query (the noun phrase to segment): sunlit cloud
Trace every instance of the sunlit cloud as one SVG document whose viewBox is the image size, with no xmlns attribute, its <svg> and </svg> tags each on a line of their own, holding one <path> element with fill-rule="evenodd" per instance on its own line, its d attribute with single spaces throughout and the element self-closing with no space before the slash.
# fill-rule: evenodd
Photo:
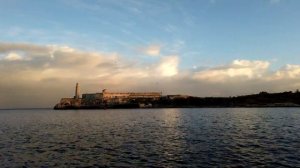
<svg viewBox="0 0 300 168">
<path fill-rule="evenodd" d="M 141 47 L 139 50 L 143 53 L 150 56 L 159 56 L 160 54 L 161 46 L 159 45 L 152 45 L 145 47 Z"/>
<path fill-rule="evenodd" d="M 16 61 L 21 60 L 24 58 L 18 54 L 14 52 L 10 52 L 12 53 L 8 53 L 7 56 L 4 57 L 4 60 L 11 61 Z"/>
<path fill-rule="evenodd" d="M 269 67 L 270 63 L 267 61 L 260 61 L 238 60 L 234 60 L 231 64 L 224 66 L 214 68 L 201 71 L 195 73 L 194 78 L 200 80 L 205 80 L 215 82 L 225 82 L 230 79 L 237 78 L 243 78 L 247 79 L 260 78 L 264 77 Z"/>
<path fill-rule="evenodd" d="M 163 75 L 161 76 L 165 76 L 167 77 L 176 75 L 178 73 L 178 69 L 179 59 L 177 56 L 166 56 L 168 57 L 163 57 L 157 68 L 158 74 Z"/>
<path fill-rule="evenodd" d="M 287 64 L 285 67 L 277 71 L 274 75 L 274 76 L 271 77 L 274 79 L 290 79 L 288 78 L 295 79 L 300 79 L 300 65 L 295 65 Z"/>
<path fill-rule="evenodd" d="M 270 70 L 270 61 L 260 60 L 234 60 L 230 63 L 205 69 L 180 69 L 180 55 L 162 55 L 155 61 L 150 63 L 136 60 L 132 61 L 125 58 L 121 53 L 113 52 L 109 53 L 103 52 L 88 52 L 79 50 L 68 46 L 52 45 L 41 45 L 14 43 L 0 43 L 0 74 L 1 78 L 0 83 L 0 107 L 50 107 L 54 104 L 62 97 L 71 97 L 73 93 L 73 85 L 77 82 L 82 83 L 82 92 L 100 92 L 104 87 L 110 90 L 127 91 L 163 91 L 164 94 L 188 94 L 196 96 L 220 96 L 237 95 L 251 93 L 256 93 L 263 90 L 272 91 L 282 91 L 300 88 L 300 65 L 293 65 L 289 64 L 277 70 Z"/>
</svg>

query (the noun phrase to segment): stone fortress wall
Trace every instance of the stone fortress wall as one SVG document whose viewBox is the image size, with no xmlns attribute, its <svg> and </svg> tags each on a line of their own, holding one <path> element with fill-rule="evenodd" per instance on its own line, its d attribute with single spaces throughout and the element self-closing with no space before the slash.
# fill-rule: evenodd
<svg viewBox="0 0 300 168">
<path fill-rule="evenodd" d="M 151 100 L 151 101 L 160 99 L 162 97 L 162 93 L 160 92 L 108 92 L 105 88 L 102 92 L 102 100 L 104 103 L 113 104 L 124 104 L 132 102 L 138 100 L 142 100 L 147 101 Z"/>
<path fill-rule="evenodd" d="M 104 99 L 117 98 L 134 98 L 132 99 L 137 98 L 159 98 L 163 95 L 162 94 L 161 92 L 108 92 L 105 88 L 102 92 L 102 95 Z"/>
<path fill-rule="evenodd" d="M 76 82 L 75 95 L 73 98 L 62 98 L 59 104 L 57 104 L 58 107 L 69 106 L 75 107 L 86 106 L 91 106 L 115 104 L 122 104 L 131 103 L 138 100 L 139 101 L 143 102 L 158 100 L 162 97 L 162 93 L 160 92 L 109 92 L 105 89 L 100 93 L 88 93 L 82 94 L 82 96 L 80 99 L 79 88 L 79 84 L 77 83 Z"/>
</svg>

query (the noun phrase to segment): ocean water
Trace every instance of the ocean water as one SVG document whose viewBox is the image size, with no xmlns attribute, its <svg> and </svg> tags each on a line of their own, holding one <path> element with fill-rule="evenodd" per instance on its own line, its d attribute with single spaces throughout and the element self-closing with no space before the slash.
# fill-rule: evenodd
<svg viewBox="0 0 300 168">
<path fill-rule="evenodd" d="M 300 167 L 300 108 L 197 108 L 193 109 L 140 109 L 96 110 L 73 110 L 67 111 L 41 110 L 0 110 L 0 167 L 82 167 L 86 166 L 97 167 L 237 167 L 241 166 L 248 167 L 252 166 L 265 167 Z"/>
</svg>

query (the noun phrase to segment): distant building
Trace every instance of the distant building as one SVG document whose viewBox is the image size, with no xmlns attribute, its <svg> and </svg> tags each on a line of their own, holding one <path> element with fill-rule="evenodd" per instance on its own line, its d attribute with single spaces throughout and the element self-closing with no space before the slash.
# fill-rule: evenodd
<svg viewBox="0 0 300 168">
<path fill-rule="evenodd" d="M 128 103 L 132 102 L 136 100 L 145 100 L 143 101 L 151 100 L 151 101 L 160 99 L 162 97 L 162 93 L 160 92 L 108 92 L 107 89 L 105 89 L 101 92 L 103 93 L 84 94 L 83 93 L 82 98 L 85 104 L 99 104 L 103 103 L 110 104 L 121 104 Z"/>
<path fill-rule="evenodd" d="M 140 103 L 145 103 L 153 101 L 158 100 L 162 97 L 162 93 L 160 92 L 110 92 L 105 89 L 100 93 L 88 93 L 82 94 L 82 98 L 80 98 L 79 88 L 80 88 L 78 83 L 76 83 L 75 91 L 75 95 L 74 98 L 62 98 L 60 102 L 55 106 L 58 108 L 71 107 L 78 108 L 76 107 L 89 106 L 102 106 L 109 105 L 128 104 L 137 102 Z"/>
</svg>

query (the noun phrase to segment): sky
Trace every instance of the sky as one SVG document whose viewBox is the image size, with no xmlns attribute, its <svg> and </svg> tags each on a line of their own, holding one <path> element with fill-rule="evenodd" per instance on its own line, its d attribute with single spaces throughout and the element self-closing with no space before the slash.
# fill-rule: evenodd
<svg viewBox="0 0 300 168">
<path fill-rule="evenodd" d="M 75 83 L 80 83 L 82 93 L 91 93 L 100 92 L 105 88 L 111 91 L 161 91 L 165 94 L 180 94 L 196 96 L 233 96 L 257 93 L 261 91 L 273 92 L 294 91 L 300 88 L 300 9 L 300 1 L 296 0 L 150 0 L 53 0 L 49 1 L 31 0 L 0 0 L 0 108 L 45 107 L 52 107 L 63 97 L 72 97 L 74 93 Z"/>
</svg>

